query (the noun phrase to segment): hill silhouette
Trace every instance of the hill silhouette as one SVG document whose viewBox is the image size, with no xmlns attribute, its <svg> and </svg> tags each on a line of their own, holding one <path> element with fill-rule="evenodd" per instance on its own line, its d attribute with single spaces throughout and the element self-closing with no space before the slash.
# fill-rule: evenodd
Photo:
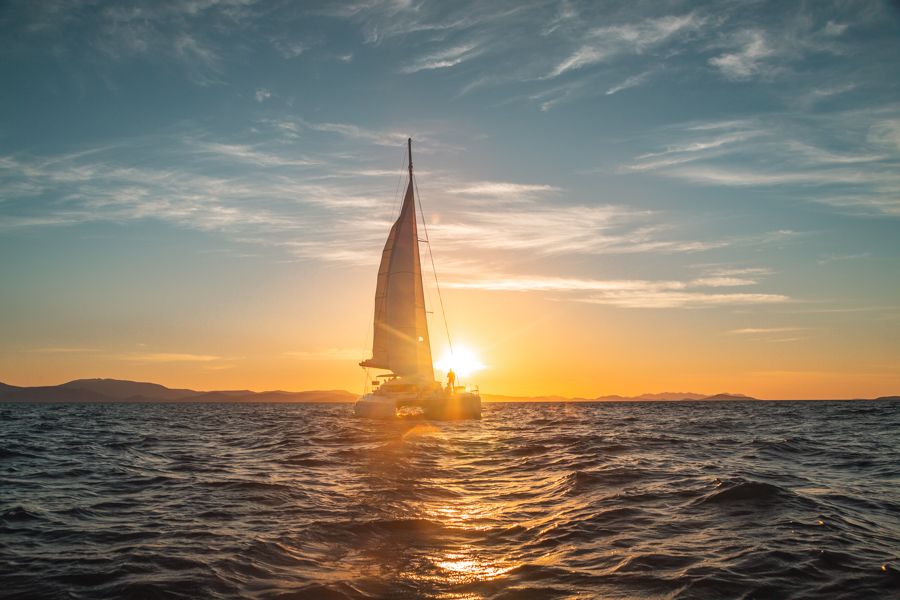
<svg viewBox="0 0 900 600">
<path fill-rule="evenodd" d="M 207 402 L 211 403 L 236 402 L 264 402 L 269 403 L 316 402 L 335 403 L 355 401 L 357 395 L 341 390 L 320 390 L 296 392 L 274 391 L 255 392 L 250 390 L 198 391 L 187 389 L 174 389 L 153 383 L 111 379 L 79 379 L 55 386 L 18 387 L 0 383 L 0 402 L 128 402 L 132 403 L 149 402 Z"/>
<path fill-rule="evenodd" d="M 666 401 L 747 400 L 759 400 L 748 395 L 723 393 L 711 395 L 689 392 L 663 392 L 659 393 L 648 393 L 635 396 L 608 395 L 591 398 L 569 398 L 558 396 L 517 396 L 482 394 L 483 399 L 488 402 L 558 402 L 562 401 L 583 402 L 643 402 Z"/>
</svg>

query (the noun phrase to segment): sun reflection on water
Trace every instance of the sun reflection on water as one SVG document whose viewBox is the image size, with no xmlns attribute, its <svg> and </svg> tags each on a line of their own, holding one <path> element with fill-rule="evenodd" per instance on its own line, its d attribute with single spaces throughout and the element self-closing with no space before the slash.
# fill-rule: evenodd
<svg viewBox="0 0 900 600">
<path fill-rule="evenodd" d="M 489 581 L 514 569 L 516 565 L 512 564 L 505 564 L 501 561 L 489 560 L 476 554 L 473 548 L 467 547 L 458 552 L 450 552 L 441 557 L 435 557 L 432 561 L 434 565 L 440 569 L 444 578 L 452 583 L 458 584 L 480 581 Z"/>
</svg>

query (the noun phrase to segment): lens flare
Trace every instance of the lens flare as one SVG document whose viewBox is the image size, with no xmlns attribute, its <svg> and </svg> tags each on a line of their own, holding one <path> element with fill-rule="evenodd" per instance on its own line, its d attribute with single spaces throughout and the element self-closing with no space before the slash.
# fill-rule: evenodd
<svg viewBox="0 0 900 600">
<path fill-rule="evenodd" d="M 467 346 L 460 344 L 454 344 L 453 352 L 451 353 L 449 348 L 445 349 L 441 359 L 437 361 L 434 365 L 436 369 L 445 373 L 452 368 L 458 377 L 468 377 L 486 367 L 472 350 Z"/>
</svg>

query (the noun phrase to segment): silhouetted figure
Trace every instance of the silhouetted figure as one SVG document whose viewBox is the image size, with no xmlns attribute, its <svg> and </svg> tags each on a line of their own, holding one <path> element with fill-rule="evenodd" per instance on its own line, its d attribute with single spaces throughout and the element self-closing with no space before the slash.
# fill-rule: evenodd
<svg viewBox="0 0 900 600">
<path fill-rule="evenodd" d="M 449 369 L 447 376 L 447 389 L 452 392 L 456 381 L 456 375 L 452 369 Z"/>
</svg>

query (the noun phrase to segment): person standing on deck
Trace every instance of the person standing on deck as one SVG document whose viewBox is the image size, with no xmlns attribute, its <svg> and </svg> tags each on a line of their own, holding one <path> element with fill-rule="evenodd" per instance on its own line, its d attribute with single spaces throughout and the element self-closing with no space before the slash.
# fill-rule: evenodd
<svg viewBox="0 0 900 600">
<path fill-rule="evenodd" d="M 452 392 L 456 381 L 456 376 L 454 372 L 451 367 L 447 374 L 447 389 Z"/>
</svg>

